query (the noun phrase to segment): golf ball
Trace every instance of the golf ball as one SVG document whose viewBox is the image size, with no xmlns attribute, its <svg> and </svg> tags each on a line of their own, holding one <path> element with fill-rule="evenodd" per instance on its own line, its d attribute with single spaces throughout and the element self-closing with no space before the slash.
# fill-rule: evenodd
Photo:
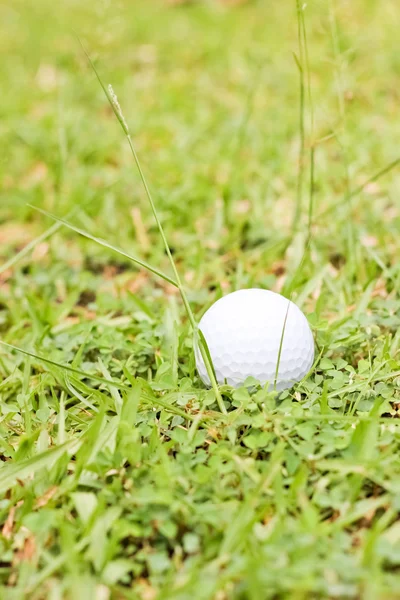
<svg viewBox="0 0 400 600">
<path fill-rule="evenodd" d="M 250 375 L 264 385 L 269 382 L 271 389 L 282 390 L 291 387 L 305 376 L 312 366 L 314 358 L 314 341 L 307 319 L 297 306 L 282 295 L 264 289 L 244 289 L 229 294 L 215 302 L 206 312 L 200 321 L 199 328 L 205 337 L 213 363 L 217 381 L 221 384 L 226 383 L 239 388 Z M 210 387 L 210 381 L 199 347 L 195 346 L 195 354 L 197 370 L 203 383 Z"/>
</svg>

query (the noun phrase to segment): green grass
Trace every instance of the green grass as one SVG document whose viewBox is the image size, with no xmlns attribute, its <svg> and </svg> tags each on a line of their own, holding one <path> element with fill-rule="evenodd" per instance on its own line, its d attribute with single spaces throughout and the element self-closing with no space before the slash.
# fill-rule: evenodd
<svg viewBox="0 0 400 600">
<path fill-rule="evenodd" d="M 400 394 L 400 279 L 399 254 L 400 200 L 398 4 L 395 0 L 311 0 L 298 17 L 296 1 L 242 3 L 200 2 L 178 5 L 149 1 L 109 3 L 65 1 L 57 7 L 47 0 L 0 6 L 2 25 L 0 79 L 0 412 L 0 599 L 241 600 L 332 598 L 394 599 L 400 597 Z M 293 299 L 307 315 L 315 333 L 318 361 L 312 374 L 292 390 L 277 396 L 264 390 L 219 388 L 227 415 L 222 413 L 215 390 L 205 390 L 195 373 L 192 326 L 218 296 L 251 285 L 276 290 Z M 177 270 L 173 268 L 124 135 L 75 37 L 76 33 L 87 48 L 106 87 L 110 82 L 117 94 Z"/>
</svg>

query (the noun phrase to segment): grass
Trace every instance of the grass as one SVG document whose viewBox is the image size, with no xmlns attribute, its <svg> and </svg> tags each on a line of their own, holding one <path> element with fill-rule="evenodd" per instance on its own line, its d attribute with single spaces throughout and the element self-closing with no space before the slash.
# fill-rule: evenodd
<svg viewBox="0 0 400 600">
<path fill-rule="evenodd" d="M 0 162 L 0 391 L 0 598 L 196 599 L 337 598 L 395 599 L 400 596 L 399 412 L 400 355 L 399 187 L 398 110 L 397 2 L 365 0 L 299 3 L 199 3 L 173 5 L 153 2 L 81 3 L 66 1 L 56 9 L 46 0 L 28 6 L 20 2 L 0 8 L 4 31 L 0 46 L 9 59 L 1 64 L 0 135 L 3 151 Z M 292 390 L 277 396 L 264 390 L 220 388 L 225 415 L 214 390 L 205 390 L 195 372 L 192 331 L 200 315 L 223 293 L 250 286 L 270 288 L 291 297 L 307 315 L 315 333 L 318 360 L 312 374 Z M 117 94 L 168 242 L 169 256 L 121 130 L 72 31 L 81 37 L 106 85 L 110 82 Z"/>
</svg>

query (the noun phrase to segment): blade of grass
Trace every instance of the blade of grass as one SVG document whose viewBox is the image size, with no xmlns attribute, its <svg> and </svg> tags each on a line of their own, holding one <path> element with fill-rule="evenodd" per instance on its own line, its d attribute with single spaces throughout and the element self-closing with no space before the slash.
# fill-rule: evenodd
<svg viewBox="0 0 400 600">
<path fill-rule="evenodd" d="M 65 418 L 65 393 L 63 390 L 60 397 L 60 405 L 58 419 L 58 444 L 60 445 L 66 442 Z"/>
<path fill-rule="evenodd" d="M 102 239 L 95 236 L 59 217 L 40 208 L 33 205 L 29 205 L 31 208 L 56 221 L 61 225 L 63 225 L 81 235 L 111 250 L 128 259 L 141 267 L 146 269 L 156 275 L 178 288 L 178 283 L 167 275 L 143 261 L 134 257 L 123 250 Z"/>
<path fill-rule="evenodd" d="M 394 168 L 400 164 L 400 157 L 390 163 L 372 176 L 365 182 L 349 193 L 351 198 L 358 195 L 370 184 L 376 181 L 383 176 L 389 172 Z"/>
<path fill-rule="evenodd" d="M 109 385 L 113 385 L 119 388 L 123 389 L 130 390 L 131 388 L 119 382 L 116 382 L 112 380 L 110 381 L 94 374 L 90 374 L 80 370 L 67 365 L 62 364 L 52 360 L 20 348 L 16 346 L 0 340 L 0 344 L 8 348 L 35 359 L 53 366 L 73 373 L 84 377 L 90 379 Z"/>
<path fill-rule="evenodd" d="M 13 486 L 18 479 L 22 480 L 33 475 L 36 471 L 49 466 L 62 454 L 68 450 L 72 453 L 76 452 L 82 443 L 82 439 L 75 439 L 66 442 L 63 444 L 45 451 L 27 459 L 17 462 L 8 463 L 0 469 L 0 493 L 4 493 Z"/>
<path fill-rule="evenodd" d="M 284 335 L 286 327 L 289 309 L 290 307 L 290 300 L 288 300 L 288 303 L 285 315 L 280 341 L 278 352 L 277 363 L 275 372 L 274 383 L 274 389 L 276 392 L 276 386 L 278 378 L 279 369 L 282 351 L 283 345 Z"/>
<path fill-rule="evenodd" d="M 15 255 L 0 267 L 0 275 L 7 270 L 11 268 L 20 260 L 24 257 L 38 245 L 50 237 L 57 232 L 63 225 L 62 221 L 54 224 L 40 235 L 30 242 Z M 61 163 L 65 160 L 65 158 L 60 148 L 60 156 L 63 155 L 60 159 L 60 168 L 63 172 L 65 168 Z M 76 208 L 73 209 L 67 213 L 67 217 L 71 217 L 76 211 Z M 60 197 L 61 193 L 62 185 L 60 185 L 58 192 Z M 83 207 L 89 202 L 87 201 L 83 203 Z"/>
<path fill-rule="evenodd" d="M 27 593 L 32 593 L 48 579 L 52 575 L 61 568 L 64 564 L 69 558 L 69 553 L 65 552 L 55 558 L 53 556 L 51 562 L 37 574 L 35 575 L 30 583 L 28 583 L 27 589 L 24 591 Z M 73 553 L 76 555 L 82 554 L 86 547 L 89 543 L 89 538 L 85 537 L 73 547 Z"/>
<path fill-rule="evenodd" d="M 74 388 L 69 379 L 67 375 L 64 376 L 65 384 L 67 388 L 71 395 L 80 401 L 86 408 L 90 408 L 94 412 L 98 412 L 99 409 L 93 404 L 91 403 L 80 394 L 79 391 Z"/>
<path fill-rule="evenodd" d="M 114 380 L 109 380 L 93 374 L 89 374 L 75 368 L 59 363 L 25 350 L 13 345 L 0 340 L 0 345 L 2 345 L 27 356 L 29 356 L 60 369 L 65 370 L 84 377 L 98 382 L 108 386 L 112 386 L 127 391 L 131 391 L 132 388 Z M 195 417 L 176 407 L 156 397 L 150 396 L 152 397 L 147 398 L 149 402 L 161 407 L 188 420 L 193 421 Z"/>
<path fill-rule="evenodd" d="M 199 328 L 197 331 L 198 338 L 202 341 L 201 342 L 204 346 L 206 354 L 214 374 L 215 377 L 215 372 L 214 367 L 212 363 L 212 359 L 209 350 L 208 345 L 202 331 Z"/>
<path fill-rule="evenodd" d="M 0 266 L 0 275 L 6 271 L 11 268 L 20 260 L 24 257 L 39 244 L 50 237 L 59 230 L 63 225 L 59 223 L 55 223 L 48 229 L 39 236 L 30 242 L 16 254 L 7 261 L 7 262 Z"/>
<path fill-rule="evenodd" d="M 349 191 L 349 194 L 339 201 L 322 211 L 316 216 L 316 220 L 319 221 L 337 209 L 348 203 L 349 198 L 351 199 L 361 194 L 367 186 L 376 181 L 388 173 L 396 167 L 400 165 L 400 157 L 393 161 L 373 175 L 362 184 L 353 190 Z"/>
</svg>

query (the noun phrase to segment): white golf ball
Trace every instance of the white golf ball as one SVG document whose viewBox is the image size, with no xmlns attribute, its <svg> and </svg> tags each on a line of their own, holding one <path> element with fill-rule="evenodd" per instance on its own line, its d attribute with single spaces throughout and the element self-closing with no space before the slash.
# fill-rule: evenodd
<svg viewBox="0 0 400 600">
<path fill-rule="evenodd" d="M 250 375 L 264 385 L 269 382 L 271 389 L 282 390 L 291 387 L 305 376 L 312 366 L 314 358 L 314 340 L 306 317 L 294 303 L 281 295 L 268 290 L 256 289 L 245 289 L 231 293 L 215 302 L 206 312 L 199 323 L 199 328 L 205 337 L 213 363 L 217 381 L 221 384 L 226 383 L 239 388 Z M 197 370 L 204 384 L 210 387 L 210 382 L 200 350 L 196 346 L 195 353 Z"/>
</svg>

